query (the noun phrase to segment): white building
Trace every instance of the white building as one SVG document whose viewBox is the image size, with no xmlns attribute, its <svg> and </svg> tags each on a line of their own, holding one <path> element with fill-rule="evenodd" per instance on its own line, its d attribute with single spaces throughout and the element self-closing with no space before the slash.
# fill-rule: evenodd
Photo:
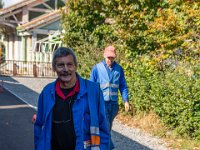
<svg viewBox="0 0 200 150">
<path fill-rule="evenodd" d="M 1 49 L 0 53 L 4 58 L 2 59 L 8 60 L 25 61 L 50 62 L 52 53 L 57 47 L 61 45 L 61 41 L 59 39 L 60 34 L 61 30 L 60 22 L 61 10 L 57 8 L 64 6 L 64 0 L 24 0 L 24 1 L 2 9 L 0 9 L 0 30 L 1 34 L 0 39 L 3 43 L 6 49 Z"/>
</svg>

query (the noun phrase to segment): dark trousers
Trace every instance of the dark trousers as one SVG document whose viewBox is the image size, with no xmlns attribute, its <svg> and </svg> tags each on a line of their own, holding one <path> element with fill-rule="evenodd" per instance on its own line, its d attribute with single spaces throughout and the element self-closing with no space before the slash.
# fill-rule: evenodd
<svg viewBox="0 0 200 150">
<path fill-rule="evenodd" d="M 114 145 L 111 138 L 111 134 L 112 126 L 114 119 L 116 116 L 118 112 L 119 108 L 119 107 L 118 103 L 111 101 L 105 101 L 105 106 L 106 116 L 108 124 L 108 126 L 110 133 L 110 139 L 109 150 L 110 150 L 114 149 Z"/>
</svg>

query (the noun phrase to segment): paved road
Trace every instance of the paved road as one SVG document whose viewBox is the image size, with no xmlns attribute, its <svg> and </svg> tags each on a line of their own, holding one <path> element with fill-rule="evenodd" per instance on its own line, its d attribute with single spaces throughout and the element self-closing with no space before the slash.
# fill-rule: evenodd
<svg viewBox="0 0 200 150">
<path fill-rule="evenodd" d="M 4 89 L 4 91 L 0 91 L 0 120 L 1 118 L 0 125 L 0 150 L 32 150 L 34 149 L 33 138 L 33 125 L 31 121 L 32 116 L 35 111 L 34 109 L 30 107 L 15 96 L 11 94 L 11 93 Z"/>
</svg>

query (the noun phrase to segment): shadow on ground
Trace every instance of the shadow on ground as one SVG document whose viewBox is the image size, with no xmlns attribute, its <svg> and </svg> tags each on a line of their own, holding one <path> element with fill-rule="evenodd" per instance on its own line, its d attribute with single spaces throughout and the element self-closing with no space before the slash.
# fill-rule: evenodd
<svg viewBox="0 0 200 150">
<path fill-rule="evenodd" d="M 115 149 L 113 150 L 153 150 L 133 140 L 126 137 L 125 136 L 120 134 L 120 133 L 113 131 L 112 132 L 112 138 L 115 145 Z"/>
</svg>

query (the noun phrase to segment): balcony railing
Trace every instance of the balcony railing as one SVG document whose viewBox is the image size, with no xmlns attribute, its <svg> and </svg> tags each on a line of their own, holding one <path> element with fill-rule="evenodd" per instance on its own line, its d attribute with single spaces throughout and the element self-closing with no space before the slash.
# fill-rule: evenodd
<svg viewBox="0 0 200 150">
<path fill-rule="evenodd" d="M 9 60 L 5 60 L 1 62 L 0 63 L 0 75 L 17 76 L 21 76 L 38 77 L 56 77 L 56 73 L 54 72 L 53 72 L 51 63 L 47 62 L 40 62 L 22 61 Z"/>
</svg>

